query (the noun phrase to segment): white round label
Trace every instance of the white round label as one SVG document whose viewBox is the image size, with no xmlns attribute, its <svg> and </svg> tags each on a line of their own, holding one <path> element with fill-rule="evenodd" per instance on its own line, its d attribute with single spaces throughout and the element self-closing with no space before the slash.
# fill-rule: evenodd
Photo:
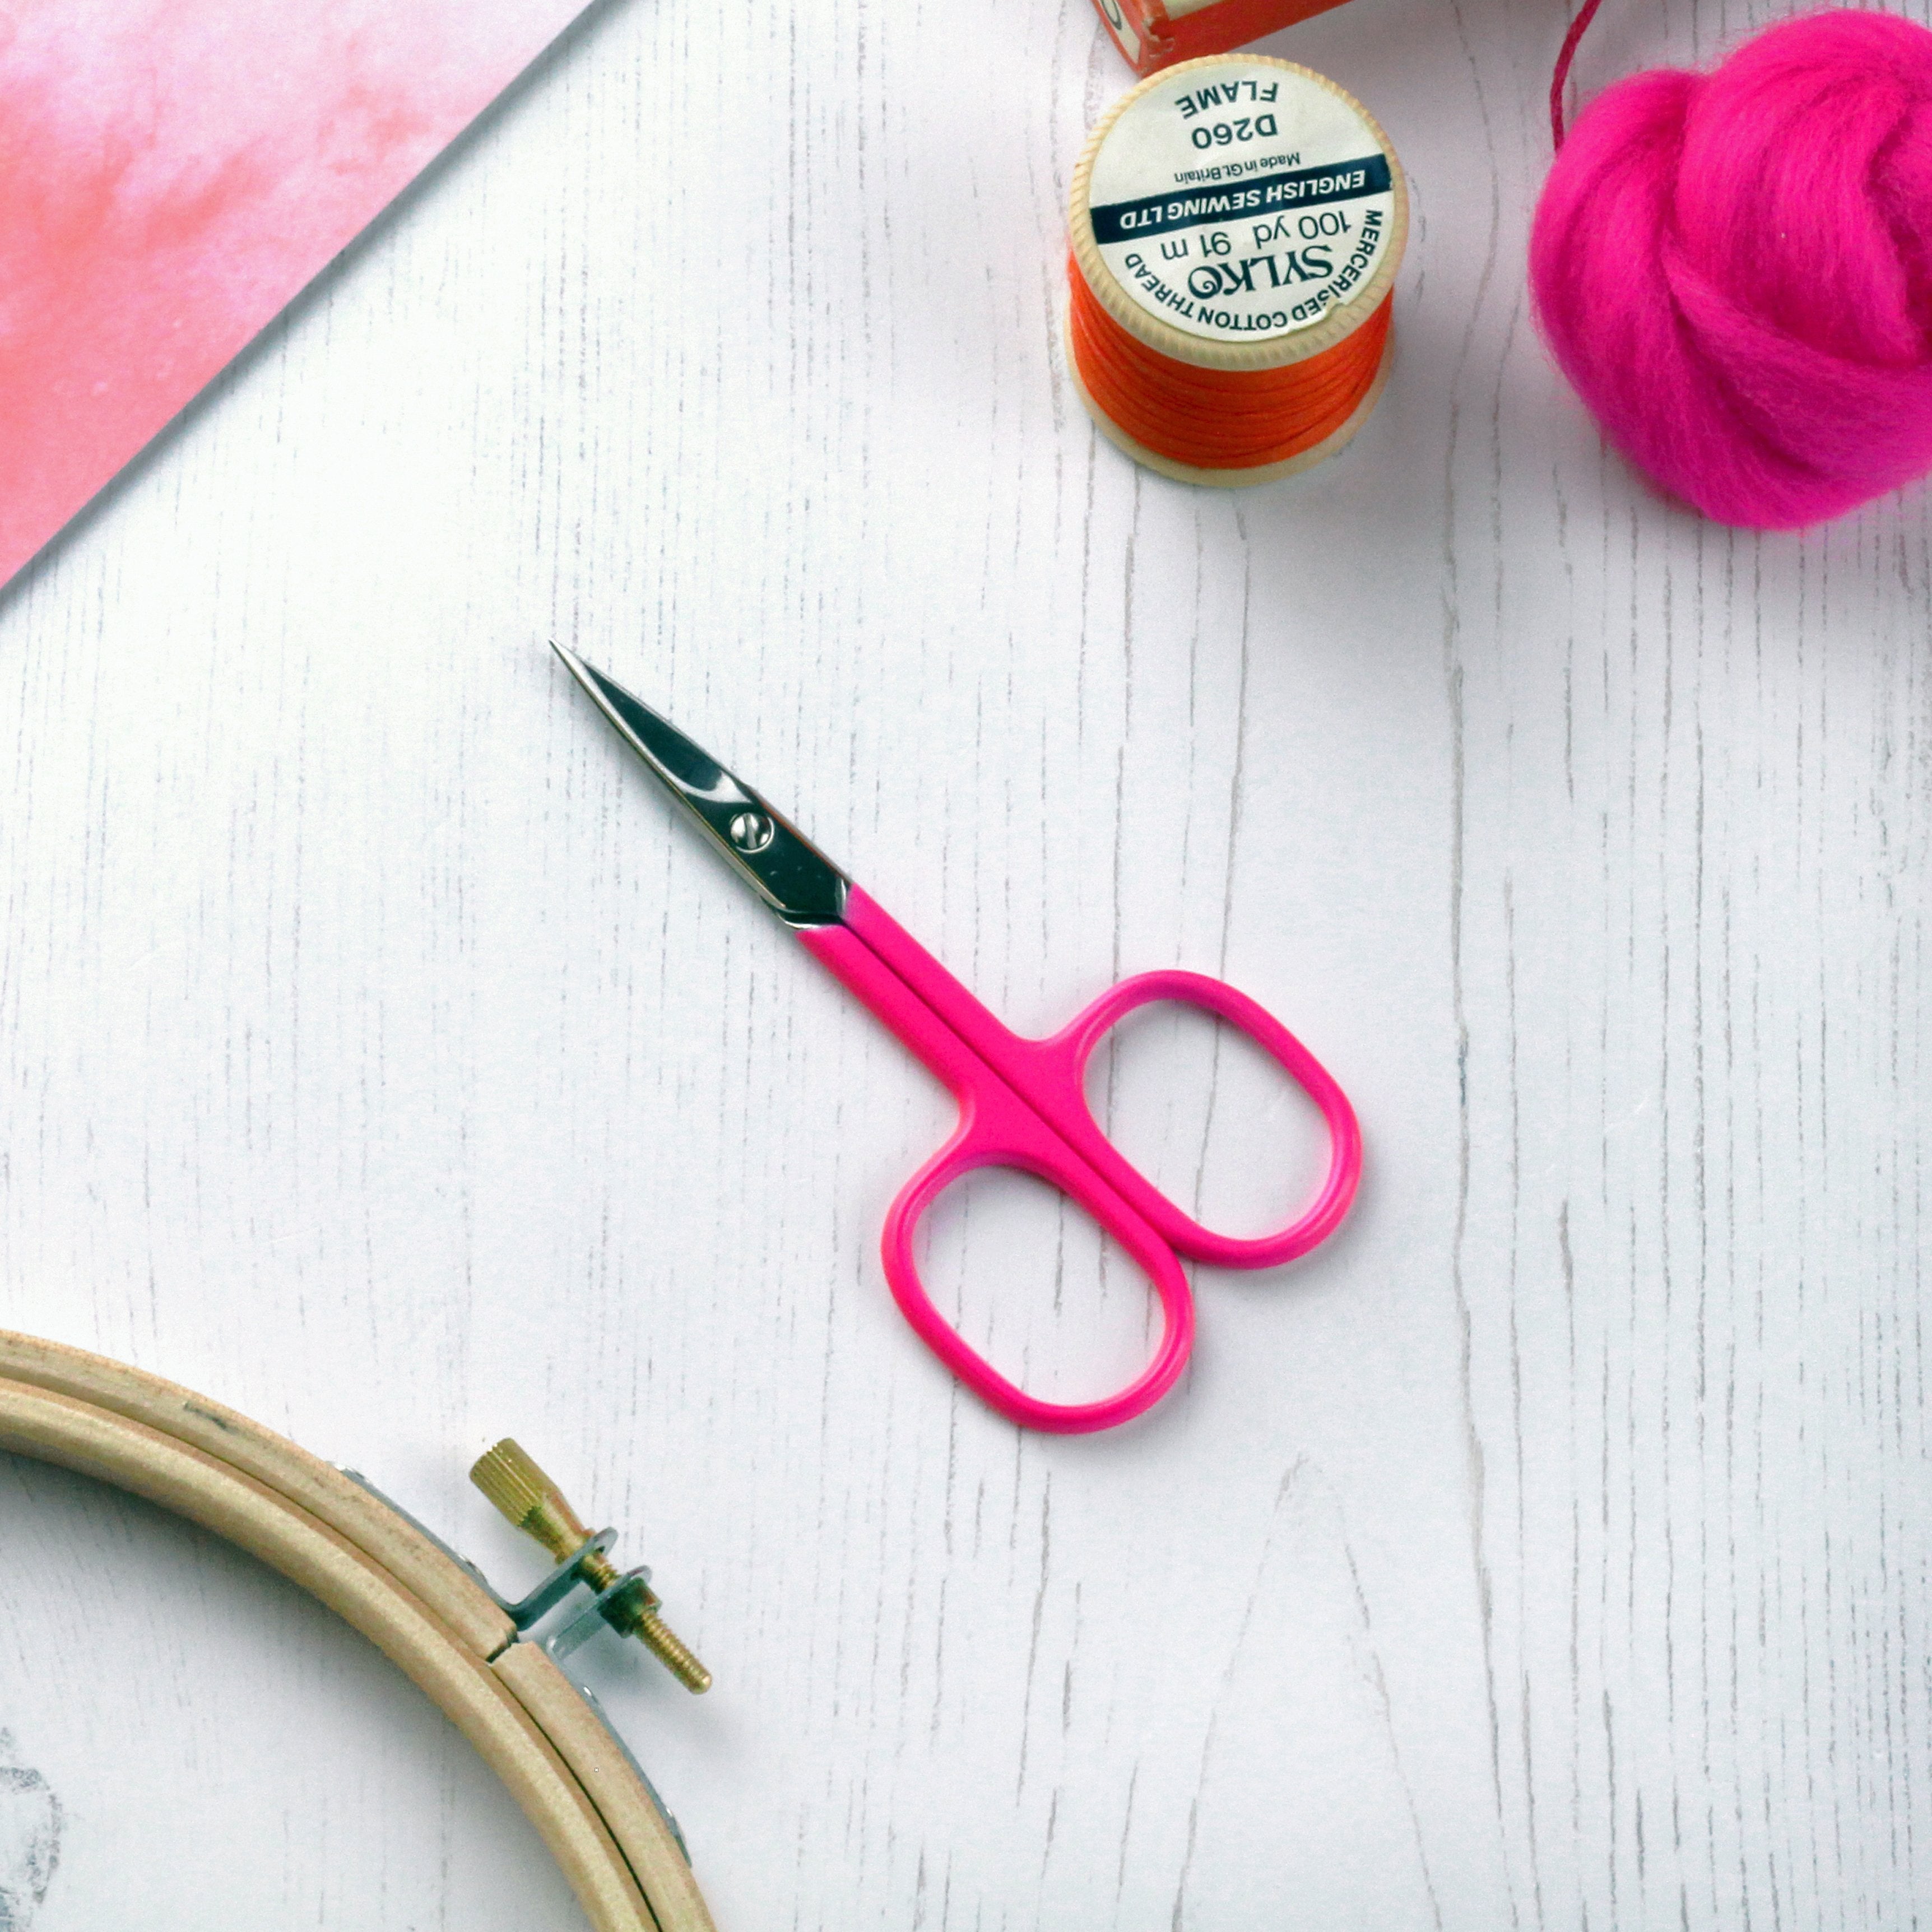
<svg viewBox="0 0 1932 1932">
<path fill-rule="evenodd" d="M 1366 118 L 1348 98 L 1280 64 L 1236 58 L 1163 76 L 1122 113 L 1099 146 L 1089 180 L 1089 215 L 1101 259 L 1122 287 L 1150 315 L 1189 334 L 1224 341 L 1252 341 L 1307 328 L 1361 289 L 1389 248 L 1395 199 L 1392 161 Z"/>
</svg>

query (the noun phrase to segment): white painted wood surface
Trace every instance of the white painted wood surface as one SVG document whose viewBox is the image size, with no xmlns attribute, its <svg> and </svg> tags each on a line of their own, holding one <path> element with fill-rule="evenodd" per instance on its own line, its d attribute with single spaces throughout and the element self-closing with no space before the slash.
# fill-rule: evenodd
<svg viewBox="0 0 1932 1932">
<path fill-rule="evenodd" d="M 1127 80 L 1082 0 L 736 9 L 625 0 L 605 8 L 0 604 L 0 1321 L 132 1360 L 211 1392 L 370 1475 L 512 1584 L 539 1566 L 463 1480 L 477 1447 L 514 1431 L 645 1560 L 719 1687 L 694 1701 L 611 1642 L 594 1660 L 603 1694 L 680 1816 L 724 1928 L 1906 1928 L 1932 1912 L 1932 1496 L 1923 1316 L 1932 530 L 1922 490 L 1804 538 L 1731 534 L 1654 500 L 1598 443 L 1534 342 L 1520 274 L 1562 6 L 1533 0 L 1359 0 L 1273 43 L 1358 92 L 1394 134 L 1418 196 L 1393 386 L 1343 460 L 1255 495 L 1201 494 L 1136 472 L 1092 433 L 1058 362 L 1061 192 L 1088 122 Z M 1001 1012 L 1044 1029 L 1120 972 L 1175 963 L 1227 974 L 1299 1030 L 1356 1098 L 1371 1162 L 1358 1212 L 1316 1256 L 1262 1280 L 1202 1270 L 1197 1366 L 1155 1417 L 1098 1440 L 1024 1436 L 954 1390 L 892 1310 L 874 1241 L 890 1194 L 949 1124 L 944 1097 L 674 824 L 539 646 L 556 634 L 610 666 L 766 788 Z M 243 1558 L 80 1480 L 0 1462 L 0 1824 L 16 1881 L 58 1801 L 60 1860 L 38 1913 L 16 1883 L 8 1925 L 530 1927 L 576 1922 L 533 1838 L 452 1733 L 371 1652 Z M 1043 1390 L 1093 1390 L 1142 1342 L 1142 1289 L 1028 1187 L 976 1187 L 933 1238 L 973 1330 Z M 1268 1080 L 1208 1033 L 1143 1026 L 1102 1094 L 1131 1148 L 1236 1222 L 1281 1204 L 1306 1126 Z M 1781 7 L 1636 0 L 1606 8 L 1580 77 L 1699 56 Z"/>
</svg>

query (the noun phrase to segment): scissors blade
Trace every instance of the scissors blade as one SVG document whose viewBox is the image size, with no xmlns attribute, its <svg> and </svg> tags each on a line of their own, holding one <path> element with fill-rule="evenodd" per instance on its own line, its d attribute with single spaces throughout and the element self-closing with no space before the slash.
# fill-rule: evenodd
<svg viewBox="0 0 1932 1932">
<path fill-rule="evenodd" d="M 567 649 L 553 641 L 552 649 L 622 738 L 692 818 L 744 880 L 787 922 L 796 927 L 842 923 L 850 882 L 800 832 L 754 790 L 658 713 Z"/>
</svg>

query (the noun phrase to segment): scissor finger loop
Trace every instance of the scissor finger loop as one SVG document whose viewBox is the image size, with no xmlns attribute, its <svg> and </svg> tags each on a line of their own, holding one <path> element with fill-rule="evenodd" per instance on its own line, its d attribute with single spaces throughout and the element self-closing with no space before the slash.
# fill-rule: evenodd
<svg viewBox="0 0 1932 1932">
<path fill-rule="evenodd" d="M 1195 1258 L 1244 1269 L 1277 1266 L 1320 1244 L 1346 1214 L 1359 1182 L 1362 1142 L 1354 1112 L 1338 1084 L 1304 1046 L 1258 1003 L 1226 981 L 1171 969 L 1134 976 L 1103 992 L 1059 1034 L 1034 1044 L 1053 1077 L 1042 1105 L 1059 1131 L 1176 1250 Z M 1102 1040 L 1133 1012 L 1161 1002 L 1192 1006 L 1235 1028 L 1268 1054 L 1309 1097 L 1322 1117 L 1329 1143 L 1328 1166 L 1312 1202 L 1292 1222 L 1272 1234 L 1254 1238 L 1227 1235 L 1205 1226 L 1174 1203 L 1120 1153 L 1094 1118 L 1086 1094 L 1087 1067 Z"/>
<path fill-rule="evenodd" d="M 961 1125 L 950 1141 L 906 1184 L 889 1210 L 882 1234 L 881 1258 L 896 1300 L 911 1326 L 948 1368 L 990 1406 L 1021 1424 L 1050 1432 L 1081 1432 L 1116 1425 L 1142 1413 L 1166 1394 L 1186 1364 L 1192 1343 L 1195 1310 L 1186 1276 L 1172 1249 L 1142 1217 L 1070 1154 L 1051 1129 L 1014 1108 L 994 1076 L 992 1085 L 962 1094 Z M 1047 1402 L 1022 1390 L 969 1344 L 936 1306 L 920 1274 L 916 1253 L 917 1231 L 926 1214 L 949 1188 L 973 1173 L 997 1167 L 1030 1173 L 1073 1201 L 1124 1249 L 1146 1276 L 1162 1308 L 1162 1332 L 1150 1361 L 1127 1387 L 1101 1400 L 1074 1403 Z"/>
</svg>

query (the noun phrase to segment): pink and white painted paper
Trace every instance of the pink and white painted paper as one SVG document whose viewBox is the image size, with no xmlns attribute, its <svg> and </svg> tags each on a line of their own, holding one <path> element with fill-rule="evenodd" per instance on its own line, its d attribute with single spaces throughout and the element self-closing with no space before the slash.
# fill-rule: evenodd
<svg viewBox="0 0 1932 1932">
<path fill-rule="evenodd" d="M 587 0 L 0 0 L 0 584 L 12 577 L 580 12 Z"/>
</svg>

